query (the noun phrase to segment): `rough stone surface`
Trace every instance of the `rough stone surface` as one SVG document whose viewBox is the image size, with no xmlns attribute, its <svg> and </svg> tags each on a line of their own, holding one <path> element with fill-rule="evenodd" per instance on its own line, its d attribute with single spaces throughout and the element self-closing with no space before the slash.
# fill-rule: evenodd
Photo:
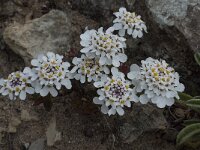
<svg viewBox="0 0 200 150">
<path fill-rule="evenodd" d="M 200 43 L 200 38 L 199 40 L 200 34 L 200 16 L 197 14 L 200 14 L 200 1 L 198 0 L 164 0 L 166 1 L 158 0 L 146 0 L 147 7 L 148 7 L 150 11 L 153 15 L 153 19 L 162 26 L 173 26 L 179 30 L 189 42 L 189 44 L 193 51 L 198 51 Z M 173 32 L 168 30 L 170 34 L 173 34 Z"/>
<path fill-rule="evenodd" d="M 23 109 L 21 112 L 21 120 L 24 121 L 29 121 L 33 120 L 34 121 L 38 121 L 39 120 L 37 116 L 33 115 L 31 115 L 28 111 Z"/>
<path fill-rule="evenodd" d="M 37 57 L 39 54 L 48 52 L 49 51 L 56 52 L 65 51 L 69 50 L 69 42 L 71 38 L 70 36 L 71 34 L 71 25 L 70 21 L 65 13 L 62 12 L 57 10 L 52 10 L 51 12 L 41 17 L 42 18 L 35 19 L 24 24 L 25 25 L 19 24 L 17 23 L 5 29 L 4 34 L 4 39 L 9 46 L 14 52 L 23 57 L 23 58 L 28 65 L 30 61 L 30 59 Z"/>
<path fill-rule="evenodd" d="M 138 139 L 138 137 L 147 132 L 155 130 L 163 130 L 166 128 L 167 124 L 166 120 L 162 112 L 162 110 L 158 109 L 153 106 L 149 105 L 142 105 L 134 104 L 133 109 L 135 111 L 131 111 L 131 114 L 130 112 L 126 121 L 123 120 L 123 124 L 120 129 L 120 136 L 122 139 L 124 143 L 130 143 Z"/>
<path fill-rule="evenodd" d="M 173 26 L 177 20 L 178 19 L 180 20 L 185 18 L 187 14 L 188 4 L 188 0 L 164 0 L 166 1 L 158 0 L 148 0 L 146 1 L 148 8 L 149 6 L 150 10 L 154 16 L 156 21 L 160 24 L 162 25 L 166 25 Z"/>
<path fill-rule="evenodd" d="M 61 133 L 57 131 L 56 126 L 56 119 L 54 118 L 52 118 L 46 132 L 47 141 L 47 145 L 49 146 L 53 146 L 56 141 L 60 141 L 61 139 Z"/>
<path fill-rule="evenodd" d="M 16 133 L 17 129 L 17 127 L 21 124 L 21 120 L 15 117 L 12 117 L 9 123 L 8 128 L 8 132 L 11 133 Z"/>
<path fill-rule="evenodd" d="M 46 139 L 42 138 L 40 139 L 39 139 L 33 142 L 30 146 L 28 150 L 44 150 L 45 146 L 45 140 Z"/>
</svg>

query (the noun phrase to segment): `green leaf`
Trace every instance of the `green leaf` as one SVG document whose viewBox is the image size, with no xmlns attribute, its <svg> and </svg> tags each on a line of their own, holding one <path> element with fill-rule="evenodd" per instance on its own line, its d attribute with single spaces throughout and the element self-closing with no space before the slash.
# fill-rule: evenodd
<svg viewBox="0 0 200 150">
<path fill-rule="evenodd" d="M 186 126 L 197 123 L 200 123 L 200 119 L 192 119 L 188 120 L 185 120 L 183 124 L 184 125 Z"/>
<path fill-rule="evenodd" d="M 192 98 L 194 99 L 200 99 L 200 96 L 196 96 L 194 97 Z"/>
<path fill-rule="evenodd" d="M 200 109 L 200 99 L 192 99 L 187 101 L 187 106 L 192 107 L 190 108 Z"/>
<path fill-rule="evenodd" d="M 179 92 L 178 94 L 180 98 L 180 100 L 185 101 L 187 101 L 193 98 L 192 96 L 185 93 L 183 93 Z"/>
<path fill-rule="evenodd" d="M 196 123 L 196 124 L 189 125 L 182 129 L 177 136 L 177 137 L 176 141 L 178 146 L 182 146 L 181 145 L 188 142 L 192 140 L 192 139 L 195 135 L 199 135 L 200 133 L 200 123 Z M 199 139 L 200 141 L 200 138 Z"/>
<path fill-rule="evenodd" d="M 194 57 L 197 63 L 200 65 L 200 52 L 198 52 L 194 54 Z"/>
</svg>

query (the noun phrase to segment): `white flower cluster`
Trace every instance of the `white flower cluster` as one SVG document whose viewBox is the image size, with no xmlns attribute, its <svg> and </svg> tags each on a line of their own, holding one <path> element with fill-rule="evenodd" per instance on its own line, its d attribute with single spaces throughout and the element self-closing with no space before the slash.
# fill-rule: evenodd
<svg viewBox="0 0 200 150">
<path fill-rule="evenodd" d="M 116 112 L 120 115 L 124 115 L 124 111 L 123 108 L 124 106 L 131 107 L 131 101 L 133 101 L 132 94 L 132 90 L 130 87 L 130 81 L 126 80 L 125 79 L 125 75 L 122 73 L 118 71 L 118 69 L 113 67 L 111 70 L 112 74 L 112 76 L 111 78 L 107 76 L 108 77 L 104 77 L 99 81 L 94 83 L 95 87 L 99 88 L 97 91 L 99 97 L 95 97 L 93 100 L 94 103 L 102 105 L 101 107 L 101 111 L 105 114 L 111 115 L 115 115 L 116 113 Z"/>
<path fill-rule="evenodd" d="M 0 82 L 0 93 L 4 96 L 9 95 L 9 97 L 11 100 L 15 100 L 18 96 L 21 100 L 25 100 L 26 98 L 26 93 L 30 94 L 34 94 L 34 90 L 31 86 L 31 82 L 29 74 L 25 73 L 25 72 L 27 68 L 25 68 L 23 72 L 18 71 L 10 74 L 7 79 L 1 79 Z"/>
<path fill-rule="evenodd" d="M 166 106 L 170 106 L 174 104 L 174 98 L 179 99 L 178 92 L 183 92 L 184 90 L 184 85 L 179 82 L 179 74 L 171 67 L 167 64 L 165 60 L 159 60 L 161 61 L 152 58 L 148 58 L 140 63 L 142 63 L 142 66 L 140 67 L 134 64 L 131 67 L 131 72 L 128 73 L 128 78 L 133 80 L 132 81 L 135 86 L 134 90 L 139 93 L 142 93 L 138 99 L 142 104 L 146 104 L 150 101 L 155 104 L 160 108 L 164 108 Z"/>
<path fill-rule="evenodd" d="M 124 36 L 127 30 L 127 34 L 129 35 L 132 35 L 133 38 L 141 38 L 143 35 L 143 31 L 147 32 L 147 28 L 145 24 L 141 19 L 141 16 L 137 16 L 133 11 L 133 13 L 129 12 L 127 12 L 126 8 L 123 8 L 123 7 L 118 10 L 120 11 L 113 14 L 117 17 L 113 22 L 114 23 L 113 27 L 116 29 L 114 30 L 119 30 L 119 34 L 120 36 Z"/>
<path fill-rule="evenodd" d="M 110 72 L 109 68 L 105 65 L 100 65 L 99 62 L 99 58 L 94 55 L 89 54 L 91 55 L 90 56 L 82 54 L 80 58 L 75 57 L 72 62 L 75 65 L 71 71 L 71 73 L 77 73 L 74 76 L 74 77 L 76 80 L 80 80 L 81 83 L 85 83 L 87 77 L 87 81 L 89 82 L 93 81 L 97 81 L 103 76 L 110 73 Z"/>
<path fill-rule="evenodd" d="M 114 28 L 112 27 L 108 28 L 105 33 L 102 27 L 97 30 L 99 31 L 93 30 L 88 30 L 83 34 L 79 37 L 81 37 L 81 45 L 85 48 L 81 49 L 81 52 L 86 54 L 90 53 L 94 53 L 98 58 L 99 56 L 99 64 L 102 65 L 112 65 L 116 67 L 119 67 L 121 62 L 122 63 L 123 63 L 127 61 L 127 57 L 124 53 L 124 49 L 126 48 L 126 42 L 125 44 L 126 39 L 113 34 Z"/>
<path fill-rule="evenodd" d="M 0 79 L 0 93 L 3 95 L 9 95 L 10 100 L 14 100 L 18 97 L 22 100 L 26 100 L 26 93 L 31 94 L 38 93 L 43 97 L 50 94 L 54 97 L 58 96 L 58 91 L 63 86 L 68 89 L 72 89 L 71 79 L 80 80 L 81 83 L 92 82 L 97 89 L 98 98 L 94 96 L 93 103 L 101 105 L 101 110 L 104 114 L 113 115 L 117 114 L 124 115 L 124 107 L 131 107 L 131 102 L 140 102 L 143 104 L 150 102 L 157 105 L 160 109 L 173 104 L 175 99 L 179 99 L 178 92 L 182 92 L 184 89 L 184 85 L 179 82 L 179 74 L 163 60 L 157 60 L 152 58 L 148 58 L 142 62 L 141 68 L 135 64 L 132 65 L 128 74 L 128 78 L 132 81 L 127 80 L 125 75 L 115 67 L 120 67 L 121 63 L 127 62 L 127 57 L 124 51 L 126 47 L 125 38 L 121 36 L 124 36 L 126 32 L 134 38 L 141 38 L 143 35 L 143 31 L 147 32 L 146 24 L 134 13 L 127 12 L 126 8 L 120 8 L 118 12 L 114 13 L 117 18 L 113 21 L 114 23 L 113 27 L 109 27 L 105 32 L 102 27 L 97 30 L 88 30 L 84 33 L 80 35 L 81 40 L 80 43 L 83 48 L 80 50 L 82 54 L 80 58 L 74 56 L 72 63 L 73 65 L 71 70 L 69 70 L 71 64 L 63 61 L 63 56 L 49 52 L 45 55 L 39 55 L 38 58 L 31 61 L 32 67 L 26 67 L 22 73 L 18 71 L 10 74 L 7 79 Z M 115 30 L 119 30 L 119 36 L 113 33 Z"/>
<path fill-rule="evenodd" d="M 38 59 L 34 59 L 30 62 L 34 67 L 32 68 L 26 67 L 22 73 L 18 71 L 10 74 L 7 79 L 1 79 L 0 82 L 0 93 L 3 95 L 9 95 L 10 100 L 14 100 L 18 97 L 18 95 L 21 100 L 25 100 L 26 98 L 26 93 L 31 94 L 38 93 L 42 96 L 47 96 L 49 93 L 54 97 L 58 95 L 58 91 L 56 90 L 60 90 L 62 85 L 64 85 L 68 90 L 72 87 L 70 79 L 72 79 L 71 74 L 70 74 L 68 69 L 71 65 L 67 62 L 62 62 L 63 56 L 56 54 L 49 52 L 48 51 L 47 56 L 43 55 L 39 55 Z"/>
<path fill-rule="evenodd" d="M 58 91 L 56 90 L 60 90 L 62 85 L 64 85 L 67 89 L 71 89 L 72 85 L 71 86 L 70 75 L 68 68 L 70 67 L 70 64 L 67 62 L 63 62 L 63 56 L 58 55 L 48 51 L 47 56 L 42 55 L 38 56 L 38 59 L 33 59 L 31 62 L 31 63 L 34 67 L 31 69 L 27 69 L 27 71 L 31 76 L 32 84 L 35 89 L 36 94 L 37 93 L 40 93 L 41 96 L 46 96 L 50 93 L 53 97 L 56 97 L 58 95 Z"/>
</svg>

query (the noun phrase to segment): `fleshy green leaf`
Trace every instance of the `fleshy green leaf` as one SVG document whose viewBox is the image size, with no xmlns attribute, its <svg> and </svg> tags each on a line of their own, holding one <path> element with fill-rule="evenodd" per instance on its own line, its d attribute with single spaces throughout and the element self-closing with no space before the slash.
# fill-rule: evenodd
<svg viewBox="0 0 200 150">
<path fill-rule="evenodd" d="M 199 109 L 200 109 L 200 99 L 192 99 L 187 101 L 187 105 L 192 108 Z"/>
<path fill-rule="evenodd" d="M 192 96 L 185 93 L 183 93 L 179 92 L 178 94 L 180 98 L 180 100 L 185 101 L 187 101 L 193 98 Z"/>
<path fill-rule="evenodd" d="M 200 123 L 200 119 L 191 119 L 189 120 L 185 120 L 183 124 L 186 126 L 197 123 Z"/>
<path fill-rule="evenodd" d="M 200 52 L 198 52 L 194 54 L 194 57 L 197 63 L 200 65 Z"/>
<path fill-rule="evenodd" d="M 200 99 L 200 96 L 196 96 L 194 97 L 192 98 L 194 99 Z"/>
<path fill-rule="evenodd" d="M 200 123 L 196 123 L 196 124 L 189 125 L 182 129 L 177 136 L 177 140 L 176 141 L 178 146 L 181 146 L 183 144 L 191 141 L 193 137 L 200 134 Z"/>
</svg>

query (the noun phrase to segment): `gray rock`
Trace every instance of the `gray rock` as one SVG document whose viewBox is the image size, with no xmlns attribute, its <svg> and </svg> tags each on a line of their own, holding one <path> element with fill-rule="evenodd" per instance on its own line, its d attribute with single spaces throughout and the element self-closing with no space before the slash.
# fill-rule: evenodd
<svg viewBox="0 0 200 150">
<path fill-rule="evenodd" d="M 13 16 L 13 15 L 15 12 L 17 8 L 17 7 L 12 1 L 8 0 L 4 0 L 0 1 L 0 16 L 4 16 L 9 17 Z"/>
<path fill-rule="evenodd" d="M 24 24 L 24 25 L 16 23 L 6 28 L 4 32 L 4 40 L 13 51 L 21 56 L 28 65 L 30 63 L 30 59 L 37 57 L 39 54 L 48 52 L 49 51 L 56 52 L 60 53 L 69 49 L 69 42 L 71 38 L 70 36 L 71 34 L 71 23 L 67 16 L 64 12 L 56 10 L 52 10 L 52 11 L 38 19 L 35 19 Z"/>
<path fill-rule="evenodd" d="M 146 0 L 147 5 L 150 10 L 154 16 L 156 21 L 162 25 L 166 25 L 173 26 L 177 20 L 178 19 L 180 20 L 185 18 L 187 14 L 188 4 L 188 0 L 164 0 L 166 1 L 158 0 Z"/>
<path fill-rule="evenodd" d="M 36 115 L 32 115 L 26 110 L 24 108 L 21 112 L 21 120 L 24 121 L 38 121 L 39 119 Z"/>
<path fill-rule="evenodd" d="M 8 127 L 7 132 L 12 133 L 16 133 L 17 131 L 17 127 L 21 124 L 21 120 L 16 117 L 12 117 L 9 123 Z"/>
<path fill-rule="evenodd" d="M 126 120 L 127 121 L 123 121 L 123 125 L 120 128 L 120 136 L 123 142 L 126 143 L 131 143 L 139 138 L 141 135 L 151 131 L 162 130 L 166 128 L 167 124 L 166 120 L 163 114 L 161 109 L 156 108 L 155 106 L 149 105 L 134 104 L 134 105 L 132 109 L 134 109 L 127 115 Z"/>
<path fill-rule="evenodd" d="M 41 138 L 33 142 L 30 146 L 28 150 L 44 150 L 45 144 L 45 139 L 43 138 Z"/>
<path fill-rule="evenodd" d="M 91 16 L 94 19 L 98 19 L 98 21 L 103 22 L 103 24 L 107 25 L 111 23 L 114 16 L 113 17 L 113 12 L 118 11 L 119 8 L 123 6 L 126 7 L 133 7 L 133 5 L 135 2 L 135 0 L 86 0 L 70 0 L 70 2 L 72 6 L 72 8 L 78 10 L 80 13 Z"/>
<path fill-rule="evenodd" d="M 60 141 L 61 139 L 61 132 L 58 132 L 56 128 L 56 119 L 53 117 L 50 122 L 46 132 L 47 141 L 47 145 L 49 146 L 53 146 L 56 141 Z"/>
<path fill-rule="evenodd" d="M 189 45 L 193 51 L 197 51 L 199 49 L 200 41 L 200 15 L 199 17 L 200 11 L 200 1 L 198 0 L 164 0 L 166 1 L 160 0 L 146 0 L 146 4 L 153 16 L 153 19 L 159 24 L 160 24 L 162 28 L 165 28 L 166 26 L 170 26 L 174 27 L 184 35 L 184 38 L 188 40 L 189 44 Z M 172 30 L 167 30 L 166 31 L 175 37 L 178 35 Z"/>
</svg>

